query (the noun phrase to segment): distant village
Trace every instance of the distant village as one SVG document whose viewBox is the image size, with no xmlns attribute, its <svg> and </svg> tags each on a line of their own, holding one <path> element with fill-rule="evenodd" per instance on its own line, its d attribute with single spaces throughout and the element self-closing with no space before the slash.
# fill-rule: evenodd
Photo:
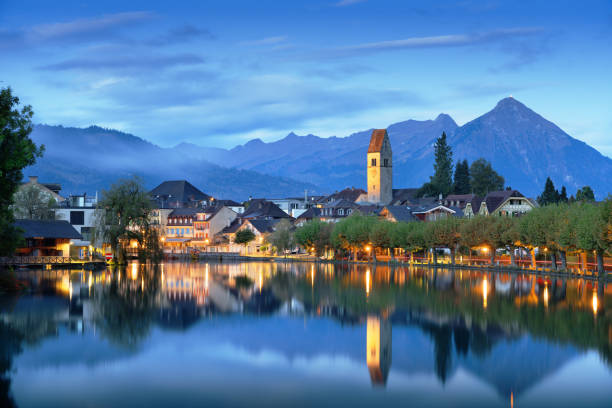
<svg viewBox="0 0 612 408">
<path fill-rule="evenodd" d="M 477 215 L 517 217 L 537 207 L 537 202 L 515 190 L 492 191 L 482 197 L 474 194 L 452 194 L 435 197 L 418 197 L 418 188 L 393 188 L 391 143 L 385 129 L 373 130 L 368 150 L 364 155 L 367 172 L 367 190 L 351 187 L 326 196 L 309 195 L 306 190 L 303 197 L 265 198 L 251 198 L 243 203 L 210 196 L 186 180 L 171 180 L 163 182 L 149 192 L 152 207 L 150 223 L 156 228 L 165 256 L 199 253 L 227 253 L 253 256 L 269 254 L 271 249 L 267 239 L 281 220 L 287 220 L 297 227 L 315 219 L 328 223 L 335 223 L 355 213 L 372 216 L 394 222 L 429 222 L 449 217 L 472 218 Z M 57 202 L 50 220 L 18 219 L 15 225 L 24 231 L 25 244 L 17 249 L 16 255 L 23 257 L 69 257 L 75 259 L 89 259 L 94 254 L 102 254 L 111 260 L 113 256 L 110 246 L 103 244 L 96 244 L 92 238 L 98 201 L 98 194 L 61 196 L 61 185 L 33 176 L 20 186 L 20 191 L 35 188 L 46 197 Z M 236 235 L 247 229 L 255 235 L 247 244 L 236 243 Z M 136 249 L 137 243 L 130 243 L 130 247 Z"/>
</svg>

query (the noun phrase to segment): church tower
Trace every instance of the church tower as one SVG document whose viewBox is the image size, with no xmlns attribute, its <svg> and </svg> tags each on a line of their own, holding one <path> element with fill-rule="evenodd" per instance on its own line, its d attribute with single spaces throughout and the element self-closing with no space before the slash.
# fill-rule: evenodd
<svg viewBox="0 0 612 408">
<path fill-rule="evenodd" d="M 392 201 L 392 152 L 390 143 L 386 129 L 375 129 L 372 133 L 367 155 L 367 180 L 368 202 L 376 204 L 387 205 Z"/>
</svg>

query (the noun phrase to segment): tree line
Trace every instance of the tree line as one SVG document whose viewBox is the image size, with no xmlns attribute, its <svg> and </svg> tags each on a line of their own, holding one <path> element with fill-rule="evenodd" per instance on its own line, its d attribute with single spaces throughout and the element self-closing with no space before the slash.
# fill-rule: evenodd
<svg viewBox="0 0 612 408">
<path fill-rule="evenodd" d="M 377 253 L 388 253 L 392 258 L 396 248 L 412 258 L 417 253 L 432 253 L 434 264 L 438 263 L 436 248 L 446 248 L 450 249 L 450 261 L 454 264 L 458 253 L 466 253 L 474 249 L 486 249 L 491 264 L 495 263 L 497 250 L 509 251 L 511 265 L 516 266 L 515 249 L 522 248 L 530 252 L 534 262 L 536 250 L 550 255 L 553 269 L 557 269 L 558 260 L 562 269 L 567 269 L 567 253 L 594 252 L 597 260 L 597 270 L 604 274 L 604 255 L 612 255 L 612 196 L 600 203 L 592 203 L 556 204 L 537 208 L 520 217 L 482 216 L 466 219 L 451 216 L 431 222 L 393 222 L 376 217 L 356 213 L 335 224 L 330 224 L 314 219 L 297 228 L 294 233 L 295 242 L 307 251 L 320 255 L 332 249 L 336 256 L 346 255 L 357 261 L 359 254 L 368 254 L 375 262 Z"/>
</svg>

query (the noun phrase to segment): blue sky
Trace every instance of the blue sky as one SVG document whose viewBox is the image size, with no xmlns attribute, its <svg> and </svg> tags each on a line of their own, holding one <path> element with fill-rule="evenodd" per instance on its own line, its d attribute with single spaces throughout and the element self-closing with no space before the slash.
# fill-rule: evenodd
<svg viewBox="0 0 612 408">
<path fill-rule="evenodd" d="M 186 140 L 202 145 L 230 147 L 256 137 L 271 142 L 289 133 L 345 136 L 353 132 L 409 119 L 434 119 L 441 111 L 450 114 L 460 125 L 492 109 L 498 100 L 510 94 L 569 133 L 612 157 L 612 1 L 393 1 L 389 0 L 223 1 L 12 1 L 0 0 L 0 86 L 10 85 L 23 102 L 33 105 L 36 122 L 80 127 L 95 124 L 127 131 L 166 147 Z"/>
</svg>

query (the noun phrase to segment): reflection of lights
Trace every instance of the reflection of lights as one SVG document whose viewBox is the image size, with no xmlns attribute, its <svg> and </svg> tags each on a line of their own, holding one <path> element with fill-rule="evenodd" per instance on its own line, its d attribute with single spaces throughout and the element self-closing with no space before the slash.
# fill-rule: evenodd
<svg viewBox="0 0 612 408">
<path fill-rule="evenodd" d="M 145 278 L 141 277 L 141 291 L 144 291 L 144 279 Z"/>
<path fill-rule="evenodd" d="M 133 241 L 131 244 L 132 249 L 133 248 L 137 248 L 138 244 L 137 241 Z"/>
<path fill-rule="evenodd" d="M 483 280 L 482 286 L 483 296 L 483 306 L 486 310 L 487 306 L 488 288 L 488 281 L 486 275 Z"/>
<path fill-rule="evenodd" d="M 598 299 L 597 294 L 594 290 L 593 294 L 592 303 L 593 313 L 596 315 L 598 308 Z"/>
<path fill-rule="evenodd" d="M 314 273 L 315 273 L 314 269 L 314 265 L 311 265 L 311 287 L 314 287 Z"/>
<path fill-rule="evenodd" d="M 259 289 L 260 293 L 262 291 L 263 283 L 263 273 L 260 269 L 259 276 Z"/>
<path fill-rule="evenodd" d="M 514 404 L 513 392 L 511 392 L 510 398 L 510 402 L 511 408 L 513 408 Z"/>
<path fill-rule="evenodd" d="M 366 245 L 365 248 L 366 251 L 369 252 L 370 252 L 372 248 L 371 247 L 370 245 Z"/>
<path fill-rule="evenodd" d="M 138 265 L 135 263 L 134 262 L 131 266 L 131 278 L 132 280 L 136 280 L 138 275 Z"/>
<path fill-rule="evenodd" d="M 548 286 L 545 286 L 543 294 L 543 298 L 545 307 L 548 307 L 549 295 Z"/>
<path fill-rule="evenodd" d="M 366 296 L 368 296 L 370 292 L 370 269 L 367 269 L 365 277 L 366 292 Z"/>
</svg>

